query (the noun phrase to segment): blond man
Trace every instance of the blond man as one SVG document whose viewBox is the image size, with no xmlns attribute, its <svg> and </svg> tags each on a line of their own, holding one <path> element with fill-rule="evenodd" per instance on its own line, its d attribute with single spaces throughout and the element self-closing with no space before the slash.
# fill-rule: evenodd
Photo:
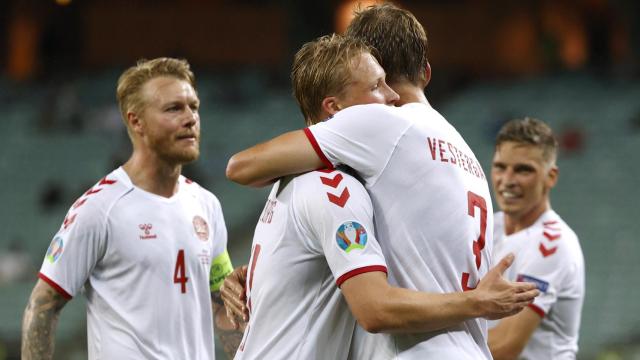
<svg viewBox="0 0 640 360">
<path fill-rule="evenodd" d="M 217 300 L 220 281 L 232 268 L 226 249 L 227 233 L 219 201 L 213 194 L 181 175 L 182 166 L 197 159 L 199 155 L 200 130 L 199 101 L 195 88 L 194 76 L 187 61 L 168 58 L 152 60 L 142 60 L 124 72 L 118 81 L 117 97 L 124 122 L 133 145 L 133 153 L 127 162 L 101 179 L 72 205 L 49 247 L 24 315 L 22 335 L 22 359 L 51 359 L 54 349 L 54 334 L 59 313 L 66 303 L 84 289 L 87 300 L 88 359 L 214 359 L 212 296 L 217 326 L 224 325 L 224 314 Z"/>
<path fill-rule="evenodd" d="M 273 187 L 255 230 L 246 283 L 247 308 L 250 313 L 250 320 L 235 359 L 343 359 L 347 357 L 356 321 L 340 291 L 340 286 L 351 278 L 372 272 L 386 273 L 386 266 L 372 227 L 372 212 L 370 200 L 361 184 L 348 173 L 338 170 L 308 172 L 301 175 L 280 179 Z M 385 73 L 371 54 L 371 49 L 361 41 L 333 35 L 323 37 L 304 45 L 295 56 L 292 71 L 293 92 L 308 125 L 314 124 L 330 117 L 342 109 L 361 103 L 377 103 L 390 105 L 397 100 L 397 95 L 385 84 Z"/>
</svg>

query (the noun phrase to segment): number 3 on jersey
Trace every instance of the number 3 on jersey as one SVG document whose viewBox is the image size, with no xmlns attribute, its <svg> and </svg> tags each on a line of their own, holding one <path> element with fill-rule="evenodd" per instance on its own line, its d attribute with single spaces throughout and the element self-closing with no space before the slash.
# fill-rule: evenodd
<svg viewBox="0 0 640 360">
<path fill-rule="evenodd" d="M 487 208 L 485 198 L 470 191 L 468 191 L 468 215 L 475 218 L 476 213 L 475 211 L 476 207 L 480 209 L 480 233 L 477 239 L 473 241 L 473 247 L 472 247 L 475 258 L 476 269 L 479 269 L 482 261 L 481 252 L 485 246 L 485 239 L 487 224 Z M 469 280 L 470 274 L 463 271 L 461 284 L 464 291 L 472 290 L 476 287 L 469 286 Z"/>
<path fill-rule="evenodd" d="M 186 284 L 188 280 L 188 277 L 186 277 L 186 270 L 184 256 L 184 250 L 180 249 L 177 256 L 174 272 L 174 277 L 173 282 L 181 284 L 181 293 L 186 293 Z"/>
</svg>

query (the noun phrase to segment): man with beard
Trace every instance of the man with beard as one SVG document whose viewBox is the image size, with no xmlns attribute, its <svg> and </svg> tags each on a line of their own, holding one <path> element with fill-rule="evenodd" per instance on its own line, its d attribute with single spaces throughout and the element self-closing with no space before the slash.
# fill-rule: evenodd
<svg viewBox="0 0 640 360">
<path fill-rule="evenodd" d="M 59 314 L 64 305 L 84 287 L 87 298 L 88 358 L 93 359 L 214 359 L 213 318 L 217 329 L 227 324 L 219 300 L 219 284 L 232 267 L 226 250 L 227 233 L 219 201 L 213 194 L 181 175 L 182 166 L 198 158 L 200 134 L 199 99 L 196 92 L 194 76 L 187 61 L 168 58 L 159 58 L 152 60 L 142 60 L 124 72 L 118 81 L 117 96 L 122 116 L 133 145 L 133 153 L 126 163 L 106 176 L 85 193 L 72 205 L 48 250 L 24 315 L 22 347 L 23 359 L 52 358 L 55 328 Z"/>
</svg>

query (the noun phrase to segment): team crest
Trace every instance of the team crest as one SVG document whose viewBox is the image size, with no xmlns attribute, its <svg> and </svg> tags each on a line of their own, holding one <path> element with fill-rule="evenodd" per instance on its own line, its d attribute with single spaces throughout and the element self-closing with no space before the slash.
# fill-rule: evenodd
<svg viewBox="0 0 640 360">
<path fill-rule="evenodd" d="M 367 233 L 365 228 L 360 223 L 353 221 L 347 221 L 340 226 L 337 230 L 336 235 L 336 240 L 339 247 L 343 250 L 348 253 L 354 249 L 364 249 L 366 245 L 367 241 Z"/>
<path fill-rule="evenodd" d="M 194 229 L 199 239 L 203 241 L 207 241 L 209 237 L 209 227 L 207 223 L 203 218 L 199 216 L 195 216 L 193 219 L 193 223 Z"/>
<path fill-rule="evenodd" d="M 46 259 L 51 263 L 55 263 L 60 257 L 63 251 L 63 247 L 64 243 L 62 238 L 60 237 L 55 237 L 52 241 L 47 251 L 45 258 Z"/>
</svg>

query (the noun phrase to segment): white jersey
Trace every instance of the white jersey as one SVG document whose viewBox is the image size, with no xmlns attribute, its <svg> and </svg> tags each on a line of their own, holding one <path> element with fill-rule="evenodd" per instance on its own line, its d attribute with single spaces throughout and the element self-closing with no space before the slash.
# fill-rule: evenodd
<svg viewBox="0 0 640 360">
<path fill-rule="evenodd" d="M 389 282 L 400 287 L 435 293 L 449 293 L 473 288 L 489 269 L 492 244 L 493 213 L 488 185 L 484 174 L 472 151 L 457 131 L 438 113 L 428 105 L 412 102 L 399 108 L 382 105 L 358 105 L 343 110 L 327 121 L 307 128 L 305 132 L 318 154 L 329 165 L 344 164 L 354 169 L 364 180 L 374 206 L 376 232 L 389 268 Z M 380 335 L 369 337 L 369 344 L 354 356 L 361 358 L 393 358 L 472 359 L 491 358 L 487 343 L 487 325 L 485 319 L 472 319 L 444 331 L 417 334 L 397 335 Z"/>
<path fill-rule="evenodd" d="M 504 215 L 501 211 L 495 215 L 495 237 L 494 258 L 500 258 L 511 252 L 515 254 L 514 264 L 505 272 L 505 277 L 511 280 L 524 281 L 536 283 L 541 293 L 529 307 L 542 317 L 542 321 L 531 337 L 527 345 L 520 356 L 520 359 L 575 359 L 578 348 L 578 337 L 582 307 L 585 290 L 585 273 L 583 256 L 577 236 L 553 210 L 547 210 L 532 226 L 510 235 L 505 235 Z"/>
<path fill-rule="evenodd" d="M 212 260 L 217 259 L 217 273 L 212 273 L 212 282 L 231 270 L 226 251 L 227 234 L 220 205 L 215 196 L 184 177 L 180 176 L 178 192 L 169 199 L 145 191 L 135 186 L 122 168 L 118 168 L 85 193 L 70 209 L 59 231 L 52 241 L 40 271 L 40 277 L 68 299 L 78 294 L 83 286 L 87 296 L 88 358 L 96 359 L 214 359 L 214 343 L 210 288 L 210 271 Z"/>
<path fill-rule="evenodd" d="M 273 187 L 255 231 L 246 287 L 250 319 L 241 344 L 236 354 L 236 359 L 346 359 L 356 322 L 338 287 L 345 281 L 356 275 L 373 271 L 386 272 L 386 265 L 373 231 L 373 212 L 371 202 L 363 186 L 356 179 L 341 171 L 315 171 L 295 177 L 283 178 Z"/>
</svg>

